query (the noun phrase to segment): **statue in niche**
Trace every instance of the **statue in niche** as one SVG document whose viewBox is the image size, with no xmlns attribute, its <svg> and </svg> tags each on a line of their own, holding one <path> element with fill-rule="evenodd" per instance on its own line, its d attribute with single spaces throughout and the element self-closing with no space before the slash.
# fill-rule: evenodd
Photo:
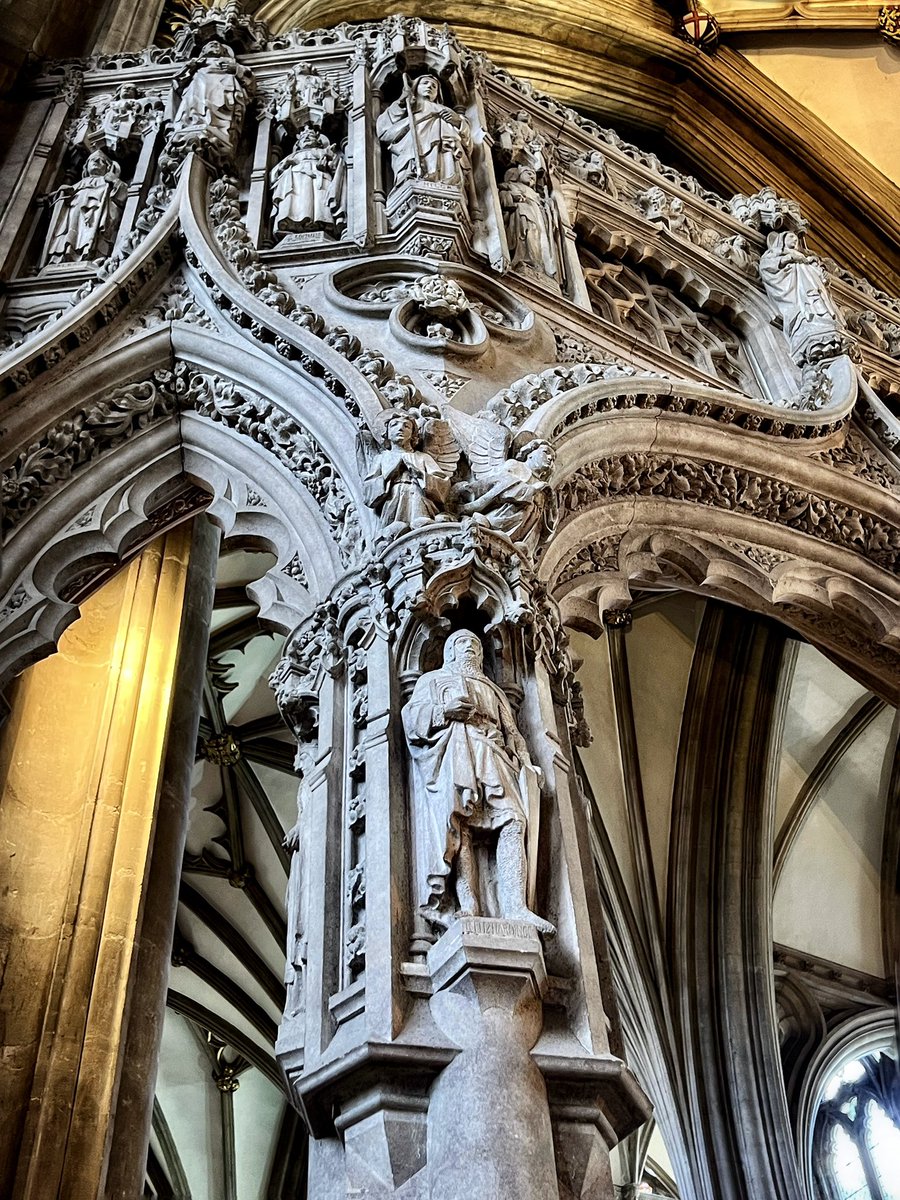
<svg viewBox="0 0 900 1200">
<path fill-rule="evenodd" d="M 162 102 L 156 97 L 149 98 L 142 97 L 135 83 L 127 83 L 120 86 L 100 114 L 100 130 L 108 146 L 114 150 L 143 136 L 161 117 Z"/>
<path fill-rule="evenodd" d="M 312 64 L 302 62 L 294 65 L 290 73 L 282 80 L 274 94 L 273 106 L 274 116 L 284 130 L 298 131 L 310 123 L 320 128 L 325 117 L 333 114 L 342 98 L 335 95 L 332 84 L 321 76 Z"/>
<path fill-rule="evenodd" d="M 383 536 L 390 537 L 441 518 L 460 455 L 460 450 L 446 421 L 434 419 L 417 420 L 412 413 L 395 408 L 386 415 L 384 441 L 379 445 L 369 434 L 361 433 L 359 444 L 360 469 L 364 482 L 364 499 L 380 516 L 384 525 Z"/>
<path fill-rule="evenodd" d="M 335 230 L 342 221 L 345 166 L 343 157 L 326 136 L 310 125 L 301 130 L 293 149 L 271 172 L 273 232 L 277 240 L 289 233 L 311 230 Z"/>
<path fill-rule="evenodd" d="M 530 114 L 521 109 L 496 128 L 495 139 L 501 157 L 508 165 L 528 166 L 537 174 L 547 167 L 543 156 L 544 139 L 533 127 Z"/>
<path fill-rule="evenodd" d="M 292 853 L 286 894 L 287 937 L 284 981 L 287 989 L 285 1015 L 295 1017 L 304 1009 L 304 978 L 307 956 L 306 933 L 308 898 L 307 868 L 302 830 L 304 813 L 308 808 L 310 789 L 308 778 L 313 766 L 313 757 L 309 750 L 301 747 L 298 751 L 296 764 L 300 771 L 300 782 L 298 790 L 296 823 L 284 837 L 284 845 Z"/>
<path fill-rule="evenodd" d="M 413 800 L 415 811 L 417 885 L 420 910 L 429 923 L 447 927 L 455 916 L 493 916 L 529 923 L 546 935 L 556 932 L 553 926 L 530 910 L 528 893 L 533 890 L 533 863 L 536 859 L 541 773 L 533 764 L 506 695 L 484 673 L 481 639 L 467 629 L 451 634 L 444 647 L 442 667 L 421 676 L 401 714 L 414 769 Z"/>
<path fill-rule="evenodd" d="M 794 231 L 769 233 L 766 249 L 759 262 L 759 275 L 767 294 L 782 317 L 784 329 L 794 360 L 801 365 L 844 353 L 843 323 L 827 292 L 826 276 L 820 262 L 802 248 L 799 237 Z"/>
<path fill-rule="evenodd" d="M 213 41 L 204 46 L 200 56 L 189 61 L 174 79 L 173 86 L 175 93 L 181 93 L 173 124 L 173 140 L 176 145 L 186 146 L 204 141 L 220 156 L 231 156 L 236 150 L 248 102 L 253 90 L 252 71 L 238 63 L 231 48 L 219 42 Z"/>
<path fill-rule="evenodd" d="M 537 190 L 537 175 L 531 166 L 510 167 L 505 173 L 500 189 L 500 199 L 511 257 L 512 266 L 526 267 L 552 278 L 557 276 L 556 256 L 554 252 L 552 228 L 545 201 Z"/>
<path fill-rule="evenodd" d="M 82 177 L 77 183 L 60 188 L 54 195 L 54 203 L 44 257 L 47 264 L 104 259 L 111 253 L 115 233 L 121 218 L 128 189 L 121 179 L 121 167 L 102 151 L 96 149 L 86 160 Z"/>
<path fill-rule="evenodd" d="M 471 128 L 467 119 L 441 102 L 439 80 L 434 75 L 426 74 L 417 77 L 411 84 L 405 76 L 403 94 L 379 116 L 376 125 L 377 137 L 390 151 L 394 189 L 412 178 L 464 188 L 470 172 Z"/>
</svg>

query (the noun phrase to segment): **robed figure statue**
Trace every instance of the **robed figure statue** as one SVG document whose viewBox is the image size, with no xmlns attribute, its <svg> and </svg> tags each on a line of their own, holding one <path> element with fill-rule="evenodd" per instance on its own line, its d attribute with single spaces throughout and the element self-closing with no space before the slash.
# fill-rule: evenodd
<svg viewBox="0 0 900 1200">
<path fill-rule="evenodd" d="M 528 908 L 536 856 L 541 772 L 533 765 L 511 708 L 502 690 L 484 674 L 482 642 L 475 633 L 461 629 L 446 640 L 442 667 L 421 676 L 401 714 L 414 769 L 413 798 L 418 901 L 424 917 L 433 924 L 447 926 L 455 916 L 491 916 L 526 922 L 548 935 L 556 930 Z M 526 859 L 526 837 L 531 841 Z"/>
<path fill-rule="evenodd" d="M 472 140 L 471 128 L 467 119 L 441 102 L 439 81 L 435 76 L 428 74 L 417 77 L 412 84 L 405 80 L 404 93 L 380 115 L 376 124 L 377 137 L 390 151 L 394 188 L 413 178 L 465 188 L 469 171 Z"/>
<path fill-rule="evenodd" d="M 767 239 L 767 248 L 759 261 L 759 274 L 766 291 L 781 316 L 792 354 L 800 365 L 843 353 L 843 323 L 828 293 L 824 270 L 817 259 L 804 251 L 795 231 L 771 232 Z"/>
<path fill-rule="evenodd" d="M 342 221 L 342 209 L 345 169 L 344 159 L 325 135 L 308 125 L 300 132 L 293 150 L 271 171 L 273 232 L 277 240 L 289 233 L 313 230 L 335 230 Z"/>
<path fill-rule="evenodd" d="M 203 47 L 200 56 L 187 62 L 172 83 L 176 91 L 180 90 L 180 97 L 173 121 L 173 139 L 176 144 L 187 146 L 205 140 L 219 155 L 232 155 L 236 148 L 248 102 L 253 90 L 252 72 L 237 61 L 231 48 L 214 40 Z"/>
<path fill-rule="evenodd" d="M 96 150 L 87 158 L 82 178 L 73 185 L 60 188 L 54 195 L 54 205 L 43 258 L 48 265 L 107 258 L 111 252 L 116 231 L 124 209 L 128 189 L 122 180 L 120 166 L 102 151 Z"/>
</svg>

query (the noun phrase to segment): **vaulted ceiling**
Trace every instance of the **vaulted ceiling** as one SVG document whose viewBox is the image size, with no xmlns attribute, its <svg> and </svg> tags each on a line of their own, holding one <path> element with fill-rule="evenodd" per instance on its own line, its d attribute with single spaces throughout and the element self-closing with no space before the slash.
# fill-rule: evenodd
<svg viewBox="0 0 900 1200">
<path fill-rule="evenodd" d="M 167 1011 L 150 1161 L 154 1195 L 188 1200 L 274 1200 L 301 1195 L 304 1135 L 284 1096 L 272 1050 L 283 997 L 284 892 L 287 862 L 281 839 L 294 820 L 296 792 L 292 750 L 266 684 L 280 641 L 260 628 L 247 589 L 272 562 L 266 554 L 231 549 L 221 558 Z M 772 969 L 844 976 L 849 993 L 861 988 L 876 1004 L 887 1005 L 892 992 L 885 955 L 892 952 L 890 854 L 896 852 L 896 713 L 804 641 L 786 637 L 778 673 L 777 725 L 769 739 L 773 903 L 759 919 L 772 930 Z M 607 914 L 627 1039 L 632 1051 L 647 1030 L 634 1026 L 634 981 L 622 977 L 623 963 L 666 961 L 672 932 L 672 873 L 683 870 L 678 857 L 678 780 L 690 730 L 696 678 L 709 652 L 706 629 L 719 606 L 694 595 L 668 593 L 643 596 L 628 632 L 610 631 L 598 640 L 573 632 L 593 742 L 581 755 L 586 789 L 593 796 L 601 874 L 617 879 L 619 891 Z M 627 1183 L 630 1164 L 665 1194 L 674 1194 L 673 1166 L 658 1128 L 625 1146 L 616 1170 Z M 621 932 L 626 925 L 633 944 L 626 948 Z"/>
</svg>

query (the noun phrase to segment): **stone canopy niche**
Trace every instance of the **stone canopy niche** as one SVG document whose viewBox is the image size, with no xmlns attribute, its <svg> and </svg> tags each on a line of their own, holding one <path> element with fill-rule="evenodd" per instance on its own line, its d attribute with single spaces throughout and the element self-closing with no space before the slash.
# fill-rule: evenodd
<svg viewBox="0 0 900 1200">
<path fill-rule="evenodd" d="M 37 135 L 0 228 L 8 343 L 0 360 L 4 543 L 0 680 L 50 651 L 82 596 L 156 534 L 203 507 L 226 538 L 272 553 L 274 565 L 253 587 L 261 621 L 287 638 L 271 684 L 297 747 L 298 794 L 287 896 L 286 1001 L 276 1049 L 286 1088 L 310 1130 L 310 1198 L 613 1200 L 609 1150 L 647 1118 L 651 1106 L 624 1061 L 576 754 L 587 730 L 565 629 L 625 628 L 635 590 L 692 589 L 784 621 L 827 648 L 884 695 L 896 688 L 900 619 L 897 421 L 888 401 L 899 388 L 893 328 L 900 303 L 807 253 L 803 214 L 769 189 L 727 200 L 494 67 L 442 30 L 413 18 L 273 36 L 233 6 L 194 11 L 173 47 L 45 66 L 27 94 Z"/>
</svg>

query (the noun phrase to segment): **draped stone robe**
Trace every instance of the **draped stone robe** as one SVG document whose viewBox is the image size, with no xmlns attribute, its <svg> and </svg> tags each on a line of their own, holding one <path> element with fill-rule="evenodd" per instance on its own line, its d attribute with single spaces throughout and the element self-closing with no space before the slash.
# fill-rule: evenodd
<svg viewBox="0 0 900 1200">
<path fill-rule="evenodd" d="M 502 691 L 483 674 L 464 674 L 456 667 L 445 667 L 420 677 L 401 715 L 416 774 L 415 799 L 417 885 L 419 905 L 433 910 L 439 907 L 447 892 L 448 877 L 460 846 L 462 825 L 493 831 L 515 819 L 525 821 L 518 773 L 527 755 L 511 709 Z M 473 709 L 465 721 L 448 717 L 445 710 L 462 699 L 470 703 Z"/>
</svg>

